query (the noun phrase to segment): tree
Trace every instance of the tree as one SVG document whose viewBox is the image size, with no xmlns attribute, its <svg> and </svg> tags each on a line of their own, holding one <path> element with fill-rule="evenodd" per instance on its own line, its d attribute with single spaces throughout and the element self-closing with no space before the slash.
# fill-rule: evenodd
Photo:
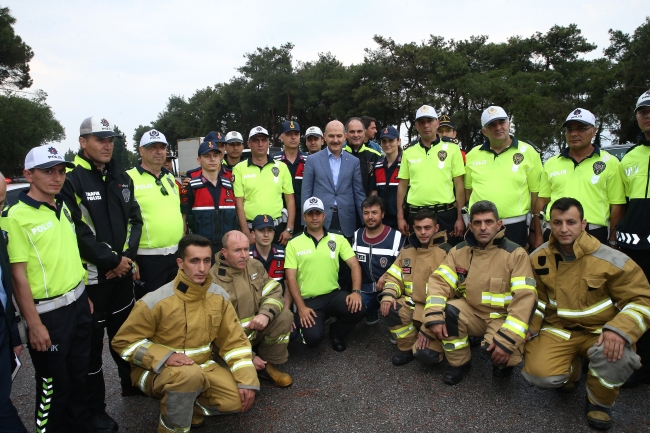
<svg viewBox="0 0 650 433">
<path fill-rule="evenodd" d="M 69 149 L 64 155 L 64 159 L 69 162 L 73 162 L 77 153 L 71 149 Z"/>
<path fill-rule="evenodd" d="M 25 44 L 19 36 L 15 35 L 13 27 L 16 21 L 14 17 L 11 16 L 9 8 L 0 8 L 0 86 L 22 89 L 32 86 L 32 80 L 29 74 L 30 69 L 28 64 L 33 57 L 34 53 L 29 46 Z"/>
<path fill-rule="evenodd" d="M 0 152 L 3 156 L 0 162 L 0 171 L 8 175 L 21 173 L 25 156 L 31 148 L 50 142 L 58 142 L 65 138 L 64 128 L 55 117 L 51 109 L 46 103 L 47 93 L 38 90 L 30 99 L 12 95 L 0 95 L 0 139 Z"/>
</svg>

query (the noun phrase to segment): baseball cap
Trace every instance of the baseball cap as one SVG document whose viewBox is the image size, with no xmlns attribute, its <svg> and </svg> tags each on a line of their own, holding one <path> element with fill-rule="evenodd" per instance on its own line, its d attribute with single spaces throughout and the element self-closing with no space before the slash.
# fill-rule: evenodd
<svg viewBox="0 0 650 433">
<path fill-rule="evenodd" d="M 296 131 L 300 132 L 301 131 L 299 123 L 294 121 L 284 121 L 282 125 L 282 133 L 285 133 L 289 131 Z"/>
<path fill-rule="evenodd" d="M 146 147 L 152 144 L 157 143 L 162 143 L 167 146 L 168 144 L 164 135 L 164 134 L 154 129 L 145 132 L 141 138 L 140 143 L 140 147 Z"/>
<path fill-rule="evenodd" d="M 481 119 L 482 127 L 484 127 L 495 120 L 509 119 L 504 109 L 498 106 L 491 106 L 482 112 Z"/>
<path fill-rule="evenodd" d="M 204 138 L 204 141 L 199 145 L 198 152 L 198 156 L 200 156 L 207 153 L 211 151 L 216 151 L 217 153 L 222 154 L 222 152 L 219 148 L 217 142 L 210 141 L 206 141 Z"/>
<path fill-rule="evenodd" d="M 274 228 L 275 227 L 273 218 L 271 216 L 267 215 L 258 215 L 253 219 L 252 224 L 252 228 L 255 229 L 262 229 L 268 227 Z"/>
<path fill-rule="evenodd" d="M 438 118 L 437 114 L 434 108 L 428 105 L 422 105 L 417 111 L 415 120 L 417 120 L 421 118 Z"/>
<path fill-rule="evenodd" d="M 310 197 L 304 202 L 303 209 L 303 213 L 307 213 L 312 210 L 319 210 L 324 213 L 324 207 L 323 203 L 319 198 L 315 197 Z"/>
<path fill-rule="evenodd" d="M 324 137 L 323 136 L 323 134 L 320 128 L 316 126 L 312 126 L 307 129 L 305 133 L 305 137 L 314 136 Z"/>
<path fill-rule="evenodd" d="M 82 123 L 80 127 L 80 136 L 91 134 L 101 138 L 114 137 L 120 136 L 113 131 L 113 125 L 105 118 L 96 116 L 92 116 L 85 119 Z"/>
<path fill-rule="evenodd" d="M 395 127 L 391 127 L 393 126 L 389 126 L 381 130 L 380 136 L 380 140 L 385 137 L 392 139 L 390 140 L 394 139 L 399 138 L 399 134 Z"/>
<path fill-rule="evenodd" d="M 219 143 L 224 143 L 226 142 L 225 137 L 221 132 L 215 131 L 211 131 L 205 136 L 203 140 L 206 142 Z"/>
<path fill-rule="evenodd" d="M 256 126 L 251 129 L 249 133 L 249 140 L 255 135 L 264 135 L 268 137 L 269 135 L 268 131 L 264 128 L 261 126 Z"/>
<path fill-rule="evenodd" d="M 75 167 L 73 163 L 65 160 L 63 154 L 52 145 L 42 145 L 31 149 L 25 159 L 24 169 L 31 169 L 36 168 L 43 169 L 50 168 L 57 165 L 62 164 L 69 168 L 73 168 Z"/>
<path fill-rule="evenodd" d="M 231 143 L 236 142 L 243 143 L 243 139 L 241 135 L 241 134 L 236 131 L 231 131 L 226 134 L 225 139 L 226 143 Z"/>
<path fill-rule="evenodd" d="M 648 90 L 639 97 L 636 104 L 635 113 L 640 107 L 645 106 L 650 106 L 650 90 Z"/>
<path fill-rule="evenodd" d="M 443 115 L 441 115 L 439 119 L 440 121 L 440 125 L 438 126 L 446 126 L 452 129 L 455 129 L 454 123 L 451 117 L 445 114 Z"/>
<path fill-rule="evenodd" d="M 592 126 L 595 126 L 595 117 L 590 111 L 581 108 L 577 108 L 569 114 L 566 119 L 562 126 L 562 128 L 566 126 L 568 122 L 573 121 L 578 121 L 578 122 Z"/>
</svg>

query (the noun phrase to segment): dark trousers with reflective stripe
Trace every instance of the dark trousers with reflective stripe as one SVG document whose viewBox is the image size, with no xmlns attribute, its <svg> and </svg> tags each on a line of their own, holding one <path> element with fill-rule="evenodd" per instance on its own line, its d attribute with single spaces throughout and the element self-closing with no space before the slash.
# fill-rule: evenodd
<svg viewBox="0 0 650 433">
<path fill-rule="evenodd" d="M 88 404 L 84 390 L 88 371 L 92 330 L 92 319 L 86 291 L 84 291 L 78 300 L 69 305 L 40 315 L 40 319 L 48 331 L 52 346 L 42 353 L 30 347 L 29 351 L 34 366 L 36 387 L 35 403 L 36 432 L 59 433 L 85 433 L 92 431 L 88 424 L 89 420 Z"/>
<path fill-rule="evenodd" d="M 336 321 L 330 325 L 330 329 L 334 331 L 340 338 L 344 338 L 354 327 L 354 326 L 366 316 L 365 307 L 354 313 L 349 312 L 346 302 L 346 297 L 351 293 L 343 290 L 334 290 L 333 292 L 304 300 L 305 305 L 309 308 L 313 309 L 318 317 L 314 317 L 315 324 L 310 328 L 300 328 L 300 321 L 298 313 L 295 313 L 296 327 L 300 329 L 304 342 L 310 347 L 317 347 L 324 336 L 325 330 L 325 320 L 329 317 L 336 317 Z"/>
<path fill-rule="evenodd" d="M 140 279 L 135 285 L 135 299 L 138 300 L 148 293 L 154 291 L 173 280 L 176 276 L 178 272 L 178 266 L 176 263 L 176 254 L 170 254 L 166 255 L 137 255 L 136 262 L 139 267 Z"/>
<path fill-rule="evenodd" d="M 646 331 L 636 343 L 636 352 L 642 359 L 642 368 L 638 371 L 643 372 L 643 376 L 647 375 L 650 379 L 650 331 Z M 650 250 L 634 250 L 623 248 L 621 248 L 621 251 L 630 257 L 643 271 L 647 279 L 650 280 Z"/>
<path fill-rule="evenodd" d="M 27 431 L 19 417 L 15 407 L 10 399 L 11 387 L 12 384 L 11 377 L 12 372 L 11 367 L 11 362 L 14 356 L 13 348 L 10 347 L 9 332 L 4 314 L 0 309 L 0 433 L 26 433 Z M 10 298 L 7 302 L 12 302 Z"/>
<path fill-rule="evenodd" d="M 105 329 L 110 343 L 117 332 L 128 316 L 134 305 L 133 281 L 130 274 L 124 278 L 99 284 L 86 286 L 86 290 L 94 306 L 93 319 L 93 330 L 91 340 L 90 360 L 86 385 L 86 393 L 90 412 L 103 412 L 105 407 L 105 386 L 102 359 Z M 131 370 L 129 363 L 120 357 L 109 344 L 109 351 L 117 367 L 122 388 L 131 388 L 130 374 Z"/>
</svg>

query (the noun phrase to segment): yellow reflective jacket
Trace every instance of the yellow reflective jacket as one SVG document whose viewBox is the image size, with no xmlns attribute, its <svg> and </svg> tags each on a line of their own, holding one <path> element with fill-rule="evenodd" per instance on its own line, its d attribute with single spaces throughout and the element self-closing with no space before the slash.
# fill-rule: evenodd
<svg viewBox="0 0 650 433">
<path fill-rule="evenodd" d="M 574 261 L 566 261 L 558 249 L 556 239 L 551 235 L 549 242 L 543 244 L 531 254 L 530 258 L 536 277 L 539 296 L 538 306 L 531 324 L 531 333 L 541 332 L 557 340 L 569 340 L 572 329 L 600 334 L 603 329 L 616 332 L 631 344 L 635 343 L 650 325 L 650 286 L 642 270 L 626 255 L 600 243 L 595 237 L 583 232 L 576 240 L 573 247 L 575 257 Z"/>
<path fill-rule="evenodd" d="M 379 297 L 389 296 L 398 299 L 403 296 L 407 305 L 414 311 L 413 320 L 422 322 L 424 308 L 427 295 L 426 287 L 430 275 L 443 261 L 451 247 L 447 242 L 446 232 L 435 233 L 426 247 L 422 247 L 416 236 L 412 234 L 409 238 L 410 245 L 403 247 L 395 261 L 384 275 L 385 283 L 383 291 L 379 293 Z"/>
<path fill-rule="evenodd" d="M 174 353 L 184 353 L 202 367 L 206 368 L 213 364 L 213 349 L 226 362 L 239 388 L 259 390 L 260 386 L 255 367 L 252 362 L 252 349 L 250 343 L 240 326 L 235 310 L 229 300 L 229 295 L 208 276 L 205 283 L 200 286 L 192 282 L 180 270 L 175 280 L 146 295 L 136 303 L 132 311 L 112 341 L 112 347 L 124 359 L 132 364 L 132 377 L 138 377 L 141 384 L 145 383 L 149 372 L 160 373 L 167 359 Z"/>
<path fill-rule="evenodd" d="M 505 237 L 504 227 L 483 250 L 479 247 L 471 231 L 466 234 L 464 241 L 452 248 L 444 261 L 431 275 L 428 282 L 428 294 L 425 309 L 424 323 L 427 328 L 433 324 L 445 323 L 444 312 L 447 300 L 453 298 L 455 293 L 460 297 L 465 297 L 469 305 L 473 307 L 477 316 L 484 319 L 506 319 L 494 338 L 495 343 L 505 350 L 511 353 L 525 341 L 528 326 L 534 313 L 537 299 L 536 284 L 528 256 L 525 250 Z"/>
<path fill-rule="evenodd" d="M 251 340 L 253 340 L 255 331 L 246 328 L 255 315 L 262 314 L 272 320 L 278 316 L 284 308 L 284 299 L 282 293 L 282 286 L 268 275 L 262 263 L 254 259 L 249 259 L 244 270 L 234 269 L 227 264 L 222 254 L 218 252 L 216 264 L 209 270 L 214 282 L 225 289 L 230 296 L 230 300 L 237 313 L 242 327 Z"/>
</svg>

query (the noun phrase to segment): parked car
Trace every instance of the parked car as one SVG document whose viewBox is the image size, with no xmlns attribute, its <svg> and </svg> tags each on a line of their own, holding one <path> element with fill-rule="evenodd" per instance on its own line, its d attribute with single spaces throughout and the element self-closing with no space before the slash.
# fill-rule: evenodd
<svg viewBox="0 0 650 433">
<path fill-rule="evenodd" d="M 4 207 L 3 208 L 10 206 L 14 204 L 18 201 L 18 197 L 21 191 L 27 192 L 29 190 L 30 184 L 25 182 L 26 183 L 11 183 L 7 185 L 7 190 Z"/>
<path fill-rule="evenodd" d="M 632 146 L 636 145 L 628 142 L 628 143 L 617 145 L 604 146 L 600 148 L 606 151 L 615 156 L 621 161 L 623 157 Z"/>
</svg>

